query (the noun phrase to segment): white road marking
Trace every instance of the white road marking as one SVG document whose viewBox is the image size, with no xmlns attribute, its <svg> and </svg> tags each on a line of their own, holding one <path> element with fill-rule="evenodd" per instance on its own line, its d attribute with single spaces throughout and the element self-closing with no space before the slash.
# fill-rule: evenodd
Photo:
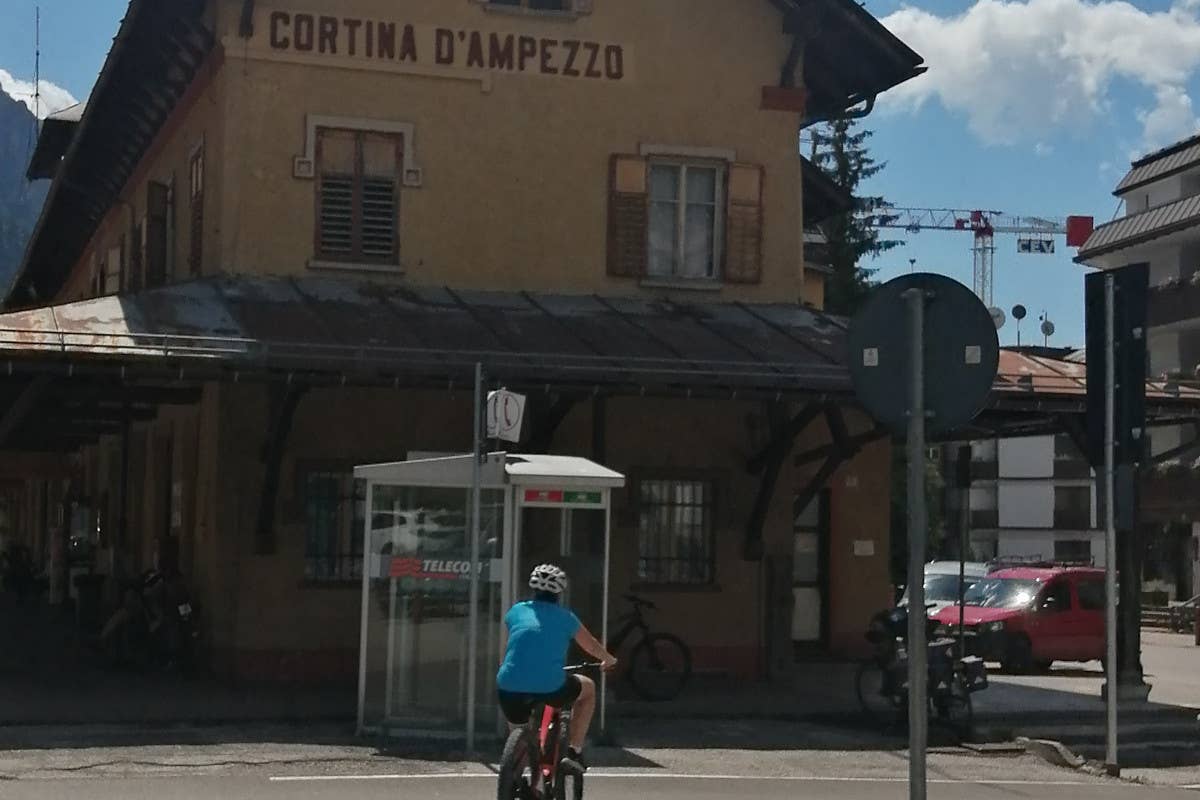
<svg viewBox="0 0 1200 800">
<path fill-rule="evenodd" d="M 787 776 L 671 773 L 656 772 L 632 773 L 591 771 L 587 773 L 587 779 L 630 780 L 729 781 L 794 782 L 801 783 L 849 783 L 908 784 L 907 776 L 876 777 L 818 776 Z M 475 779 L 497 779 L 493 772 L 461 772 L 457 773 L 341 775 L 319 776 L 273 776 L 268 779 L 274 782 L 392 781 L 454 780 Z M 930 778 L 928 783 L 943 785 L 1008 786 L 1095 786 L 1098 781 L 1007 779 L 960 779 Z"/>
</svg>

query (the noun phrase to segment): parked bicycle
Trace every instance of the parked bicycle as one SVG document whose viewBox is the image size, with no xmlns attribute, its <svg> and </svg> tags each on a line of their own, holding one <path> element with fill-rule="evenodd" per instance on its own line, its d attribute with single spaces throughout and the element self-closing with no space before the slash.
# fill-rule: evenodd
<svg viewBox="0 0 1200 800">
<path fill-rule="evenodd" d="M 550 706 L 536 707 L 528 723 L 511 731 L 506 742 L 498 767 L 498 800 L 583 800 L 583 774 L 561 767 L 561 761 L 567 750 L 571 715 L 570 708 L 556 709 Z M 599 666 L 594 663 L 564 667 L 566 672 L 576 672 Z"/>
<path fill-rule="evenodd" d="M 652 632 L 643 615 L 643 608 L 652 611 L 658 610 L 654 603 L 630 594 L 623 597 L 631 604 L 632 610 L 616 619 L 616 623 L 623 626 L 610 639 L 609 649 L 616 654 L 629 636 L 635 633 L 640 634 L 640 640 L 634 645 L 625 661 L 628 665 L 626 674 L 633 692 L 646 701 L 667 701 L 675 698 L 683 691 L 690 679 L 692 670 L 692 657 L 686 643 L 670 633 Z"/>
<path fill-rule="evenodd" d="M 897 608 L 875 614 L 865 636 L 875 646 L 875 653 L 860 665 L 856 677 L 856 692 L 864 713 L 881 724 L 894 724 L 906 720 L 908 710 L 908 688 L 907 608 Z M 968 736 L 973 722 L 973 694 L 988 687 L 986 669 L 982 660 L 976 657 L 958 658 L 956 652 L 958 645 L 956 639 L 936 637 L 938 624 L 930 619 L 927 623 L 928 645 L 927 692 L 930 712 L 959 735 Z"/>
</svg>

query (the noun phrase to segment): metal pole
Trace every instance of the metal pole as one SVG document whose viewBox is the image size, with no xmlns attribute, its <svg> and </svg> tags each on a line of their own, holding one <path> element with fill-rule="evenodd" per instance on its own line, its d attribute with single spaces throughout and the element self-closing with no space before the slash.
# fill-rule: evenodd
<svg viewBox="0 0 1200 800">
<path fill-rule="evenodd" d="M 1119 774 L 1117 703 L 1118 699 L 1117 680 L 1117 562 L 1115 506 L 1115 277 L 1111 272 L 1105 275 L 1105 467 L 1104 473 L 1106 553 L 1105 577 L 1106 593 L 1106 728 L 1106 767 L 1109 773 L 1115 776 Z"/>
<path fill-rule="evenodd" d="M 477 362 L 475 369 L 475 390 L 473 414 L 473 465 L 471 502 L 472 506 L 470 552 L 469 613 L 467 681 L 466 740 L 468 754 L 475 751 L 476 686 L 478 666 L 477 657 L 479 582 L 481 491 L 483 448 L 482 428 L 483 414 L 483 365 Z"/>
<path fill-rule="evenodd" d="M 910 800 L 925 800 L 927 787 L 926 773 L 927 725 L 927 659 L 925 594 L 923 584 L 927 530 L 925 487 L 925 437 L 924 344 L 923 339 L 925 292 L 920 289 L 911 289 L 903 294 L 909 302 L 911 313 L 911 394 L 908 430 L 908 540 L 909 546 L 908 589 L 910 599 L 908 609 L 908 676 L 909 700 Z"/>
<path fill-rule="evenodd" d="M 962 470 L 962 485 L 960 520 L 960 565 L 958 589 L 959 624 L 958 623 L 959 657 L 965 659 L 965 566 L 970 536 L 970 478 L 972 447 L 964 444 L 959 450 L 960 469 Z"/>
</svg>

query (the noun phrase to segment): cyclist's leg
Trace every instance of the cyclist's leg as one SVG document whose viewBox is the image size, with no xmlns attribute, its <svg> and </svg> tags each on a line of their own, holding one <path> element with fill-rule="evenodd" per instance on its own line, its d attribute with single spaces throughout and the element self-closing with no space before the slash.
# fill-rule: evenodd
<svg viewBox="0 0 1200 800">
<path fill-rule="evenodd" d="M 594 713 L 596 705 L 596 689 L 595 684 L 588 676 L 571 676 L 579 682 L 579 693 L 572 705 L 572 711 L 569 734 L 569 746 L 577 752 L 582 752 Z"/>
</svg>

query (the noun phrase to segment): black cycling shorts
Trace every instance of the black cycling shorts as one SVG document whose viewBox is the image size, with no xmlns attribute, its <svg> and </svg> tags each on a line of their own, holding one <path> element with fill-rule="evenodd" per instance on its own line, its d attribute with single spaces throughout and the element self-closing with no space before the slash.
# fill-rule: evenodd
<svg viewBox="0 0 1200 800">
<path fill-rule="evenodd" d="M 546 705 L 555 708 L 562 708 L 572 705 L 582 693 L 582 684 L 578 676 L 571 674 L 567 678 L 562 688 L 553 693 L 539 694 L 515 693 L 498 690 L 499 705 L 507 721 L 514 725 L 525 725 L 529 720 L 535 706 Z"/>
</svg>

